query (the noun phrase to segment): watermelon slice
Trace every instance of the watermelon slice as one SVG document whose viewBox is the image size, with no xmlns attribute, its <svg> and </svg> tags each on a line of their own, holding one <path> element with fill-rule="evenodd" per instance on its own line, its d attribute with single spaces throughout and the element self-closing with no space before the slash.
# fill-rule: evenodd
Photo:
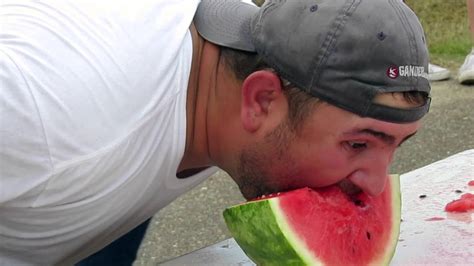
<svg viewBox="0 0 474 266">
<path fill-rule="evenodd" d="M 228 208 L 224 212 L 225 221 L 229 230 L 243 251 L 258 265 L 387 265 L 393 256 L 398 239 L 401 217 L 400 185 L 398 176 L 392 175 L 382 195 L 372 197 L 364 193 L 360 193 L 350 197 L 337 186 L 333 186 L 315 191 L 309 188 L 304 188 L 282 193 Z"/>
</svg>

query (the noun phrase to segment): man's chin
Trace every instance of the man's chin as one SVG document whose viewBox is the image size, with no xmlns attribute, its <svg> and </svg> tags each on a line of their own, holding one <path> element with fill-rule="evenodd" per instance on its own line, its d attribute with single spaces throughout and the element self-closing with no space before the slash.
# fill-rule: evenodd
<svg viewBox="0 0 474 266">
<path fill-rule="evenodd" d="M 263 195 L 267 195 L 278 192 L 281 192 L 275 189 L 269 189 L 268 187 L 261 185 L 257 185 L 253 184 L 255 185 L 247 185 L 239 186 L 240 191 L 242 195 L 247 201 L 254 200 L 263 196 Z"/>
<path fill-rule="evenodd" d="M 257 198 L 263 194 L 260 190 L 255 188 L 249 187 L 243 187 L 245 188 L 240 188 L 240 191 L 243 197 L 248 201 L 253 200 Z"/>
</svg>

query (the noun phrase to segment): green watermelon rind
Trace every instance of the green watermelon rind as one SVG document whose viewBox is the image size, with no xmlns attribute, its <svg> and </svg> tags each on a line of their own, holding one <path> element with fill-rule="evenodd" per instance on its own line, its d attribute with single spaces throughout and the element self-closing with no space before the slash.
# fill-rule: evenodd
<svg viewBox="0 0 474 266">
<path fill-rule="evenodd" d="M 263 265 L 272 265 L 274 261 L 278 261 L 280 265 L 303 265 L 303 259 L 295 251 L 291 245 L 287 240 L 285 234 L 273 233 L 283 231 L 274 215 L 274 211 L 271 205 L 277 198 L 273 198 L 268 200 L 260 202 L 253 202 L 233 207 L 224 211 L 224 216 L 229 230 L 238 244 L 247 255 L 250 258 L 254 261 L 258 261 Z M 259 228 L 254 227 L 253 221 L 257 216 L 259 219 L 258 224 Z M 259 215 L 253 215 L 253 213 L 259 213 Z M 254 249 L 257 245 L 260 249 Z M 260 220 L 264 217 L 265 221 Z"/>
</svg>

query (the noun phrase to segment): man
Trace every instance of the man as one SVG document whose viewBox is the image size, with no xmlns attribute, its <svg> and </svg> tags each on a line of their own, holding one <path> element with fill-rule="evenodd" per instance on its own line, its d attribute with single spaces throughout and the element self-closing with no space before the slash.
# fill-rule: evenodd
<svg viewBox="0 0 474 266">
<path fill-rule="evenodd" d="M 426 77 L 428 58 L 422 29 L 415 15 L 399 0 L 355 1 L 269 1 L 261 8 L 236 1 L 194 1 L 184 3 L 172 1 L 82 1 L 34 2 L 17 0 L 2 3 L 1 131 L 0 260 L 3 264 L 71 264 L 82 260 L 148 219 L 164 206 L 221 168 L 231 175 L 247 200 L 263 194 L 306 186 L 318 188 L 341 183 L 349 194 L 362 190 L 373 195 L 380 193 L 384 187 L 390 162 L 397 147 L 420 128 L 420 119 L 428 112 L 430 87 Z"/>
</svg>

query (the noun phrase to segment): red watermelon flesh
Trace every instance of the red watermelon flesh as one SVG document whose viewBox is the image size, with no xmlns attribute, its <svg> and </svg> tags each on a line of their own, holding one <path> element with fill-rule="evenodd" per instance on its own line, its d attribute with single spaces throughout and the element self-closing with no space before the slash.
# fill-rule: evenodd
<svg viewBox="0 0 474 266">
<path fill-rule="evenodd" d="M 308 265 L 381 265 L 388 264 L 392 257 L 398 240 L 400 221 L 400 197 L 398 176 L 392 176 L 390 181 L 381 195 L 374 197 L 361 193 L 353 197 L 348 196 L 337 186 L 316 190 L 305 188 L 270 196 L 251 202 L 229 208 L 224 213 L 225 220 L 231 233 L 247 255 L 259 265 L 285 265 L 289 264 Z"/>
<path fill-rule="evenodd" d="M 474 210 L 474 194 L 468 193 L 464 193 L 460 198 L 449 203 L 445 206 L 445 211 L 450 212 L 467 212 L 471 210 Z"/>
</svg>

